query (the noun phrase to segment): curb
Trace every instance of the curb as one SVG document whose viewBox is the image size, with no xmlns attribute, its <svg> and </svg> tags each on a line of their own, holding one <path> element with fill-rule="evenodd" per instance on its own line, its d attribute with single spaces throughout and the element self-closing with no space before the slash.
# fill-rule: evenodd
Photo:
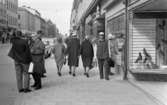
<svg viewBox="0 0 167 105">
<path fill-rule="evenodd" d="M 128 80 L 129 84 L 130 84 L 134 87 L 141 91 L 147 96 L 154 102 L 158 105 L 166 105 L 163 103 L 158 99 L 154 96 L 149 93 L 139 86 L 132 81 Z"/>
</svg>

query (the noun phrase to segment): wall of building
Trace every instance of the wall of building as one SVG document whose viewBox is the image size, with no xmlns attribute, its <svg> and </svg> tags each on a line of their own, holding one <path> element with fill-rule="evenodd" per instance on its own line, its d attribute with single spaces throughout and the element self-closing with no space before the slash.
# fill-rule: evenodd
<svg viewBox="0 0 167 105">
<path fill-rule="evenodd" d="M 35 32 L 38 32 L 36 31 L 41 30 L 41 21 L 39 16 L 35 15 L 34 19 L 35 17 Z"/>
<path fill-rule="evenodd" d="M 19 8 L 18 11 L 19 18 L 18 23 L 19 23 L 19 27 L 24 33 L 28 32 L 29 33 L 34 33 L 35 31 L 35 18 L 33 14 L 24 8 Z"/>
<path fill-rule="evenodd" d="M 80 22 L 83 16 L 89 8 L 91 5 L 95 0 L 74 0 L 72 12 L 71 17 L 71 28 L 73 26 L 77 26 Z M 78 3 L 75 3 L 76 2 Z"/>
<path fill-rule="evenodd" d="M 7 24 L 6 15 L 6 11 L 5 0 L 0 0 L 0 30 L 3 30 L 1 29 L 6 28 L 6 22 Z"/>
<path fill-rule="evenodd" d="M 15 29 L 18 28 L 18 22 L 17 24 L 18 17 L 17 13 L 18 5 L 18 0 L 5 0 L 6 4 L 7 8 L 6 6 L 7 10 L 7 24 L 8 28 L 9 28 L 13 29 L 11 28 Z"/>
</svg>

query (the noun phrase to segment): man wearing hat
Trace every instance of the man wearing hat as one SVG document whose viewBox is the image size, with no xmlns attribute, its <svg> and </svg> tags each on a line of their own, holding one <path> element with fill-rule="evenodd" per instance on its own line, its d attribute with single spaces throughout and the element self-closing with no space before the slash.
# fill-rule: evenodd
<svg viewBox="0 0 167 105">
<path fill-rule="evenodd" d="M 35 90 L 41 89 L 42 87 L 42 83 L 41 79 L 42 73 L 43 75 L 46 71 L 44 63 L 44 58 L 45 46 L 41 39 L 41 31 L 38 31 L 36 35 L 34 36 L 33 37 L 33 42 L 31 47 L 32 61 L 34 63 L 33 74 L 32 73 L 35 82 L 33 86 L 31 86 L 35 88 Z"/>
<path fill-rule="evenodd" d="M 89 72 L 92 67 L 92 63 L 94 55 L 93 45 L 92 44 L 89 38 L 91 36 L 87 35 L 86 34 L 85 39 L 82 43 L 81 46 L 81 54 L 84 70 L 85 71 L 84 74 L 85 76 L 89 77 Z"/>
<path fill-rule="evenodd" d="M 109 80 L 108 75 L 107 73 L 109 73 L 103 70 L 105 69 L 103 69 L 105 60 L 109 57 L 108 45 L 108 41 L 106 39 L 105 41 L 105 36 L 104 32 L 100 32 L 98 38 L 99 36 L 99 39 L 97 45 L 97 50 L 96 55 L 98 60 L 98 64 L 100 76 L 100 79 L 103 79 L 105 77 L 106 80 Z M 105 72 L 105 76 L 104 73 L 104 71 Z"/>
<path fill-rule="evenodd" d="M 70 41 L 68 44 L 70 45 L 67 45 L 67 50 L 68 60 L 68 64 L 70 69 L 69 74 L 71 74 L 75 77 L 76 76 L 75 73 L 76 67 L 78 67 L 79 62 L 80 48 L 80 41 L 77 37 L 77 35 L 76 30 L 74 33 L 73 31 L 72 38 L 71 37 Z"/>
<path fill-rule="evenodd" d="M 116 56 L 118 53 L 116 41 L 116 37 L 114 35 L 110 34 L 108 36 L 108 47 L 109 55 L 108 60 L 107 58 L 104 64 L 105 71 L 108 72 L 105 74 L 109 74 L 112 75 L 114 74 L 110 71 L 110 67 L 115 67 L 116 57 Z M 108 76 L 110 75 L 107 75 L 108 80 L 109 79 Z"/>
</svg>

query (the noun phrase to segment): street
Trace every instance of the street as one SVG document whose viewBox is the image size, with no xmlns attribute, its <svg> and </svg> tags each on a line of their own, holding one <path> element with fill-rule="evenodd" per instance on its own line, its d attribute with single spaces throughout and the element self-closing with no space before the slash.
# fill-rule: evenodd
<svg viewBox="0 0 167 105">
<path fill-rule="evenodd" d="M 13 63 L 11 59 L 6 56 L 9 49 L 9 45 L 3 45 L 2 47 L 1 45 L 0 56 L 0 94 L 1 92 L 0 99 L 0 105 L 160 105 L 151 97 L 150 97 L 127 81 L 123 81 L 119 76 L 112 76 L 110 77 L 110 81 L 100 80 L 99 77 L 97 68 L 92 69 L 90 72 L 90 78 L 86 78 L 83 74 L 83 69 L 80 62 L 80 67 L 78 68 L 76 73 L 77 77 L 73 77 L 68 74 L 68 67 L 66 66 L 65 65 L 62 71 L 62 77 L 58 77 L 57 75 L 56 66 L 53 58 L 46 60 L 47 76 L 47 77 L 42 80 L 43 84 L 43 88 L 41 90 L 35 91 L 34 90 L 30 93 L 24 94 L 26 93 L 17 93 L 16 85 L 15 72 Z M 32 85 L 33 81 L 31 78 L 31 83 Z"/>
</svg>

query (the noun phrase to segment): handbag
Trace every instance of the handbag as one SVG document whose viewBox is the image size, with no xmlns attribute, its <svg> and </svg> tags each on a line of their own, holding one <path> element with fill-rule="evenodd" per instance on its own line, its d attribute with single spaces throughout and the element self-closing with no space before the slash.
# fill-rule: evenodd
<svg viewBox="0 0 167 105">
<path fill-rule="evenodd" d="M 29 74 L 33 73 L 34 65 L 34 63 L 32 61 L 29 66 L 28 73 L 31 73 Z"/>
</svg>

